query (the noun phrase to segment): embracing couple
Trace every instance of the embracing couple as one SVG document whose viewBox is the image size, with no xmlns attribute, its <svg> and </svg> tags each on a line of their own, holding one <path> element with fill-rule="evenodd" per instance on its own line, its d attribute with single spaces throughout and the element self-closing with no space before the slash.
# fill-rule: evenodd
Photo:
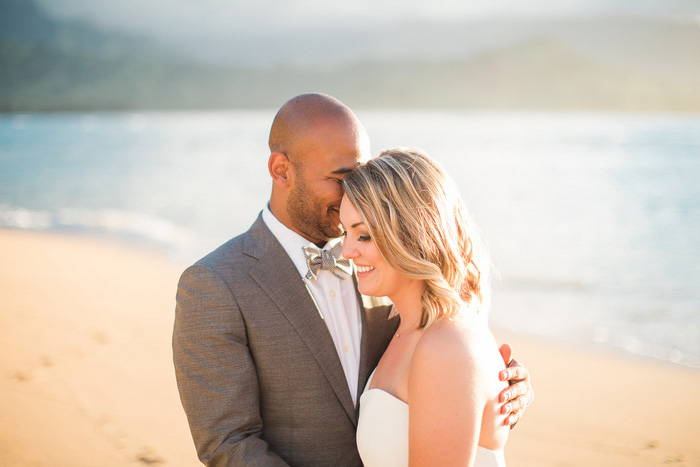
<svg viewBox="0 0 700 467">
<path fill-rule="evenodd" d="M 270 133 L 268 170 L 273 184 L 269 203 L 249 230 L 220 247 L 183 272 L 178 288 L 173 347 L 178 387 L 200 460 L 212 466 L 285 465 L 310 466 L 505 465 L 503 450 L 510 429 L 533 398 L 527 371 L 521 364 L 510 364 L 510 347 L 498 348 L 487 326 L 489 260 L 453 182 L 437 163 L 419 150 L 393 149 L 370 160 L 368 136 L 354 113 L 337 99 L 321 94 L 302 94 L 285 103 L 274 119 Z"/>
</svg>

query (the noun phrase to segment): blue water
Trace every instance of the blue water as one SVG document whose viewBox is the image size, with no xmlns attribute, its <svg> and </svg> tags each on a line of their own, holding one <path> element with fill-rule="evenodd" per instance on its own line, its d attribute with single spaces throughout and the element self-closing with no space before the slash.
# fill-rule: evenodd
<svg viewBox="0 0 700 467">
<path fill-rule="evenodd" d="M 357 111 L 372 139 L 373 153 L 394 146 L 420 146 L 444 164 L 459 186 L 487 242 L 500 279 L 495 281 L 491 322 L 499 327 L 553 339 L 616 349 L 700 369 L 700 115 L 669 115 Z M 145 114 L 50 114 L 0 115 L 0 227 L 62 231 L 116 237 L 162 248 L 181 264 L 189 263 L 248 227 L 266 201 L 271 186 L 267 174 L 267 135 L 275 110 L 249 112 Z"/>
</svg>

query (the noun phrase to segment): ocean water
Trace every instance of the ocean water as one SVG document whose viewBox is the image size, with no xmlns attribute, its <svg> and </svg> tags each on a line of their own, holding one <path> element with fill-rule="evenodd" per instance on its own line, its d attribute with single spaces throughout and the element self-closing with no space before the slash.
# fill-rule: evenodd
<svg viewBox="0 0 700 467">
<path fill-rule="evenodd" d="M 700 115 L 670 115 L 409 111 L 357 111 L 359 115 L 371 136 L 373 154 L 396 145 L 420 147 L 442 162 L 459 186 L 491 252 L 498 278 L 495 282 L 490 320 L 494 325 L 538 337 L 621 351 L 700 369 Z M 270 184 L 267 172 L 267 135 L 275 110 L 208 113 L 0 114 L 0 227 L 68 232 L 114 237 L 163 249 L 176 261 L 187 265 L 250 225 L 268 198 Z"/>
</svg>

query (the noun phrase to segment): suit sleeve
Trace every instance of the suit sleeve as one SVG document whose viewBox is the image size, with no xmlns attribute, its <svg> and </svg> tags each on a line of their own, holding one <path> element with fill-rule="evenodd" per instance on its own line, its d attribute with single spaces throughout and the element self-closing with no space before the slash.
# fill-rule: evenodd
<svg viewBox="0 0 700 467">
<path fill-rule="evenodd" d="M 287 465 L 282 459 L 270 450 L 268 444 L 261 439 L 262 423 L 259 407 L 259 390 L 256 370 L 249 350 L 244 322 L 234 296 L 218 274 L 204 266 L 196 265 L 187 269 L 182 275 L 178 286 L 173 339 L 173 355 L 178 388 L 199 458 L 205 464 L 211 466 L 276 466 Z"/>
</svg>

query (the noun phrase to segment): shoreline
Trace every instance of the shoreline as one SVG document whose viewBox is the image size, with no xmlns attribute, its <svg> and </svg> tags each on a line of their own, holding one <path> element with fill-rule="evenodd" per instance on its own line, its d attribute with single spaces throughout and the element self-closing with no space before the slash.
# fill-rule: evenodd
<svg viewBox="0 0 700 467">
<path fill-rule="evenodd" d="M 515 331 L 499 326 L 491 326 L 493 334 L 497 336 L 511 337 L 519 342 L 523 341 L 572 353 L 580 353 L 606 359 L 612 359 L 633 364 L 647 365 L 664 369 L 676 370 L 683 372 L 695 373 L 700 377 L 700 368 L 687 364 L 679 363 L 669 360 L 643 354 L 633 353 L 615 345 L 581 339 L 571 339 L 557 338 Z"/>
<path fill-rule="evenodd" d="M 165 253 L 117 239 L 0 228 L 0 292 L 3 315 L 2 337 L 5 352 L 0 358 L 3 421 L 0 425 L 0 457 L 10 465 L 141 465 L 151 463 L 178 466 L 199 466 L 175 385 L 170 343 L 177 281 L 185 266 L 168 259 Z M 526 365 L 532 373 L 535 401 L 511 434 L 506 450 L 508 466 L 603 465 L 700 465 L 699 428 L 695 421 L 700 415 L 700 403 L 695 400 L 695 388 L 700 382 L 698 369 L 617 351 L 583 348 L 575 343 L 561 344 L 496 328 L 494 333 L 499 343 L 508 342 L 513 346 L 515 357 Z"/>
<path fill-rule="evenodd" d="M 36 230 L 28 228 L 5 226 L 0 226 L 0 240 L 4 232 L 26 233 L 30 235 L 38 235 L 86 241 L 122 249 L 131 250 L 167 263 L 171 267 L 181 272 L 210 251 L 231 238 L 223 238 L 219 241 L 210 241 L 209 249 L 204 250 L 198 255 L 192 255 L 191 247 L 187 249 L 188 253 L 184 255 L 182 250 L 152 239 L 136 237 L 132 238 L 126 238 L 117 234 L 108 234 L 101 232 L 80 231 L 72 230 Z M 516 340 L 523 339 L 529 341 L 537 341 L 548 346 L 567 349 L 574 351 L 599 354 L 605 357 L 610 356 L 622 359 L 628 359 L 644 364 L 657 365 L 700 373 L 700 367 L 640 353 L 636 353 L 610 343 L 594 341 L 589 339 L 578 339 L 556 338 L 552 336 L 540 335 L 523 331 L 516 331 L 500 325 L 490 325 L 494 334 L 517 336 Z"/>
</svg>

